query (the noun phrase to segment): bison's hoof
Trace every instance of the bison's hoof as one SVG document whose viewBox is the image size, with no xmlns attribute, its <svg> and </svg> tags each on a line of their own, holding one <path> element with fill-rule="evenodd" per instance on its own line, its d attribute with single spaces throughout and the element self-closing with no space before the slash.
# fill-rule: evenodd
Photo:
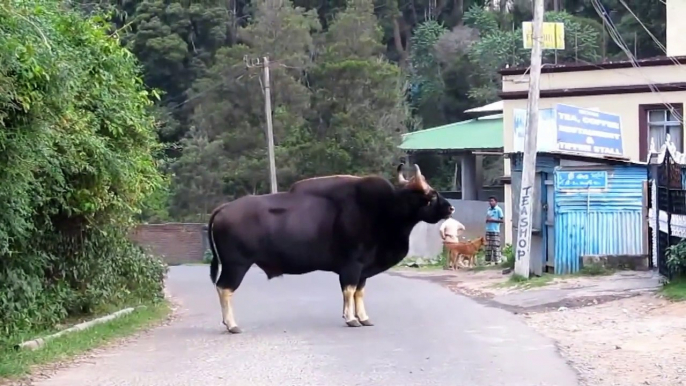
<svg viewBox="0 0 686 386">
<path fill-rule="evenodd" d="M 365 319 L 367 320 L 361 320 L 359 321 L 362 326 L 374 326 L 370 319 Z"/>
<path fill-rule="evenodd" d="M 229 333 L 234 334 L 239 334 L 243 331 L 237 326 L 235 326 L 231 327 L 227 322 L 223 321 L 222 324 L 225 326 Z"/>
<path fill-rule="evenodd" d="M 350 327 L 361 327 L 362 325 L 357 319 L 353 319 L 349 321 L 346 321 L 347 326 Z"/>
</svg>

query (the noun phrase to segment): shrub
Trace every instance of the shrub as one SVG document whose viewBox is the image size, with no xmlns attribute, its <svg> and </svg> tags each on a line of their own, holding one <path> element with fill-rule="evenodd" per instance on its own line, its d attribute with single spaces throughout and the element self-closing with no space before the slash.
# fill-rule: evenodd
<svg viewBox="0 0 686 386">
<path fill-rule="evenodd" d="M 213 255 L 211 249 L 206 249 L 203 255 L 203 259 L 202 260 L 204 264 L 210 264 L 213 258 Z"/>
<path fill-rule="evenodd" d="M 104 304 L 160 299 L 165 266 L 130 243 L 126 236 L 143 201 L 156 191 L 162 181 L 153 156 L 159 151 L 149 95 L 145 89 L 134 56 L 120 45 L 116 36 L 110 36 L 109 25 L 100 15 L 87 18 L 68 8 L 68 3 L 45 0 L 29 0 L 20 2 L 3 2 L 0 8 L 0 160 L 0 335 L 7 336 L 20 330 L 50 327 L 69 316 L 92 312 Z"/>
<path fill-rule="evenodd" d="M 681 240 L 678 244 L 670 246 L 666 251 L 667 262 L 667 266 L 671 274 L 678 277 L 686 277 L 686 240 Z"/>
<path fill-rule="evenodd" d="M 503 261 L 501 265 L 504 268 L 509 268 L 514 269 L 515 264 L 514 253 L 515 252 L 513 246 L 510 244 L 506 244 L 503 248 L 501 253 L 503 258 Z"/>
</svg>

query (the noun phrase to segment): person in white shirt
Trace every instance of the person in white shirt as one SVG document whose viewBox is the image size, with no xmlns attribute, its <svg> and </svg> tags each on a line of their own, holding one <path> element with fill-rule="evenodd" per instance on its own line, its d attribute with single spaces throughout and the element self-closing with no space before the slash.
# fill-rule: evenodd
<svg viewBox="0 0 686 386">
<path fill-rule="evenodd" d="M 442 223 L 439 229 L 440 235 L 442 240 L 449 242 L 459 242 L 459 237 L 465 229 L 464 225 L 458 221 L 451 217 Z"/>
</svg>

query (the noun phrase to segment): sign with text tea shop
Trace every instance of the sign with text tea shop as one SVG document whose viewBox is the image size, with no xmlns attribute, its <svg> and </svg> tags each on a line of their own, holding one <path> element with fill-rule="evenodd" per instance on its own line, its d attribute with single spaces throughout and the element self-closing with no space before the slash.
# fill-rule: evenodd
<svg viewBox="0 0 686 386">
<path fill-rule="evenodd" d="M 557 151 L 575 153 L 580 155 L 601 157 L 603 156 L 624 157 L 623 140 L 620 116 L 599 111 L 562 104 L 556 104 Z"/>
</svg>

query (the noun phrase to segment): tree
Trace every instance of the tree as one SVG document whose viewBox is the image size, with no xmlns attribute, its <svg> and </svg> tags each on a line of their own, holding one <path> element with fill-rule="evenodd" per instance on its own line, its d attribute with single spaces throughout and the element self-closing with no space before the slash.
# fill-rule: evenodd
<svg viewBox="0 0 686 386">
<path fill-rule="evenodd" d="M 255 19 L 252 23 L 238 30 L 238 36 L 251 45 L 240 44 L 220 49 L 216 54 L 216 63 L 207 70 L 206 75 L 195 82 L 190 95 L 194 112 L 191 121 L 196 127 L 183 142 L 184 152 L 175 165 L 173 212 L 178 216 L 193 216 L 211 209 L 219 202 L 246 194 L 268 193 L 268 183 L 264 107 L 264 96 L 261 89 L 260 69 L 246 70 L 243 59 L 270 56 L 274 62 L 271 68 L 273 121 L 279 182 L 283 188 L 292 182 L 289 160 L 281 144 L 305 126 L 310 109 L 310 94 L 303 82 L 304 72 L 311 64 L 314 45 L 310 32 L 320 27 L 315 13 L 292 7 L 289 1 L 264 0 L 256 4 Z"/>
<path fill-rule="evenodd" d="M 490 103 L 498 100 L 497 95 L 501 88 L 501 77 L 498 71 L 506 66 L 515 67 L 527 65 L 530 59 L 530 52 L 523 48 L 523 41 L 521 27 L 507 29 L 511 24 L 507 21 L 502 25 L 496 14 L 477 7 L 471 7 L 465 15 L 466 24 L 478 30 L 480 36 L 479 40 L 472 45 L 469 51 L 469 59 L 473 66 L 472 81 L 472 87 L 469 92 L 469 97 L 480 103 Z M 548 12 L 545 16 L 545 21 L 563 22 L 565 26 L 565 43 L 566 49 L 557 53 L 558 63 L 581 61 L 597 61 L 601 56 L 601 26 L 596 23 L 570 15 L 564 12 Z M 546 51 L 544 57 L 545 62 L 554 62 L 555 51 Z"/>
<path fill-rule="evenodd" d="M 429 20 L 419 25 L 416 29 L 412 41 L 410 57 L 410 81 L 413 91 L 412 102 L 422 120 L 422 123 L 428 127 L 433 127 L 446 123 L 443 114 L 443 107 L 445 92 L 445 86 L 439 61 L 436 56 L 436 46 L 439 40 L 448 30 L 441 24 L 434 20 Z"/>
<path fill-rule="evenodd" d="M 131 12 L 128 18 L 125 12 L 116 19 L 118 28 L 126 26 L 128 32 L 123 35 L 123 43 L 136 55 L 143 65 L 146 85 L 165 91 L 161 103 L 171 114 L 166 117 L 169 122 L 161 133 L 164 141 L 173 143 L 181 139 L 187 130 L 189 111 L 184 103 L 187 97 L 187 91 L 196 79 L 204 74 L 207 68 L 213 64 L 215 51 L 236 39 L 233 32 L 235 20 L 225 2 L 213 1 L 198 3 L 190 3 L 182 1 L 145 0 L 137 3 L 126 2 L 120 7 Z"/>
<path fill-rule="evenodd" d="M 171 204 L 172 214 L 175 218 L 196 222 L 207 220 L 207 215 L 217 205 L 224 201 L 222 173 L 227 170 L 227 161 L 221 140 L 210 141 L 207 134 L 194 126 L 187 137 L 182 140 L 183 154 L 172 166 L 172 170 L 177 180 L 184 183 L 176 185 Z"/>
<path fill-rule="evenodd" d="M 326 143 L 327 154 L 334 159 L 339 168 L 337 173 L 377 173 L 388 169 L 387 165 L 392 164 L 399 154 L 396 147 L 400 140 L 400 135 L 407 131 L 408 124 L 412 124 L 408 106 L 405 100 L 405 86 L 400 69 L 383 58 L 382 31 L 377 25 L 372 2 L 368 0 L 349 0 L 346 9 L 338 14 L 323 37 L 318 60 L 311 73 L 311 86 L 314 90 L 314 109 L 318 114 L 312 122 L 311 133 L 315 142 Z M 322 149 L 322 145 L 314 145 L 311 149 Z"/>
</svg>

